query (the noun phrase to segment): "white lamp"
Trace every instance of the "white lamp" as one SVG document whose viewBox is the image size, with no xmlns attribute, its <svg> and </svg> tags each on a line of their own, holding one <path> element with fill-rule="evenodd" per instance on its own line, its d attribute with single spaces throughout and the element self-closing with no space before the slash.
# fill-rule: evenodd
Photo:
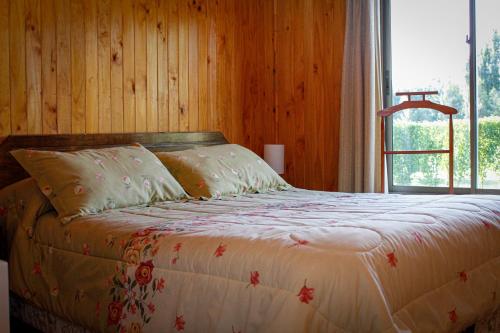
<svg viewBox="0 0 500 333">
<path fill-rule="evenodd" d="M 264 144 L 264 159 L 271 167 L 273 169 L 279 174 L 284 174 L 284 144 Z"/>
</svg>

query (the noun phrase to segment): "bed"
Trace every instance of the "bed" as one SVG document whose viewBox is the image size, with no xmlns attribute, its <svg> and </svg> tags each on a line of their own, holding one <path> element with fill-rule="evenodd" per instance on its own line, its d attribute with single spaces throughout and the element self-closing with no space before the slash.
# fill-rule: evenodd
<svg viewBox="0 0 500 333">
<path fill-rule="evenodd" d="M 494 332 L 499 328 L 498 313 L 500 302 L 500 196 L 420 196 L 332 193 L 293 189 L 223 198 L 219 200 L 185 200 L 112 210 L 99 215 L 79 218 L 65 225 L 59 223 L 53 211 L 41 215 L 28 238 L 25 231 L 17 231 L 11 243 L 9 262 L 14 314 L 45 331 L 178 332 L 394 332 L 398 331 L 433 332 L 460 331 L 476 323 L 476 327 Z M 220 133 L 163 134 L 117 135 L 34 137 L 9 137 L 0 148 L 0 161 L 10 171 L 0 171 L 0 182 L 4 185 L 25 177 L 22 170 L 5 152 L 13 148 L 26 147 L 54 150 L 113 145 L 140 142 L 152 150 L 175 150 L 227 142 Z"/>
</svg>

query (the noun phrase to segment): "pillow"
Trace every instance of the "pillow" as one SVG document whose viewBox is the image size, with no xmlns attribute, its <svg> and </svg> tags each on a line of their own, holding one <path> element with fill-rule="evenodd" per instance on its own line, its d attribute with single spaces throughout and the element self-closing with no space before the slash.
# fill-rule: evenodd
<svg viewBox="0 0 500 333">
<path fill-rule="evenodd" d="M 48 198 L 58 213 L 63 223 L 67 222 L 76 217 L 99 213 L 108 209 L 127 207 L 159 201 L 174 200 L 188 197 L 180 185 L 156 157 L 141 145 L 111 148 L 82 150 L 73 152 L 39 151 L 22 149 L 10 152 L 34 179 L 35 178 L 40 189 Z"/>
<path fill-rule="evenodd" d="M 38 218 L 45 213 L 54 210 L 48 199 L 42 194 L 33 178 L 28 178 L 15 183 L 0 190 L 0 258 L 8 258 L 8 254 L 16 231 L 20 228 L 30 237 L 33 235 L 33 228 Z"/>
<path fill-rule="evenodd" d="M 167 167 L 190 195 L 195 197 L 210 198 L 219 197 L 225 195 L 237 195 L 247 193 L 263 192 L 273 190 L 284 190 L 290 187 L 272 168 L 253 152 L 236 144 L 216 145 L 218 146 L 203 147 L 175 152 L 160 152 L 155 154 Z"/>
</svg>

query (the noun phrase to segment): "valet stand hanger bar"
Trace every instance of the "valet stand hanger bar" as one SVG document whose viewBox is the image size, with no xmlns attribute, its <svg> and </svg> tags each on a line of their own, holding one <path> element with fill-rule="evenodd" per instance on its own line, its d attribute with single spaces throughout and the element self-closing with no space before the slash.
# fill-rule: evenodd
<svg viewBox="0 0 500 333">
<path fill-rule="evenodd" d="M 453 163 L 454 152 L 453 143 L 453 124 L 452 115 L 459 113 L 455 108 L 448 106 L 435 103 L 426 99 L 426 95 L 435 95 L 439 93 L 436 91 L 423 91 L 421 92 L 400 92 L 396 93 L 396 96 L 407 96 L 408 100 L 396 105 L 384 109 L 377 112 L 378 116 L 382 117 L 381 126 L 381 160 L 382 166 L 381 170 L 382 180 L 382 191 L 385 192 L 385 155 L 421 154 L 449 154 L 449 192 L 451 195 L 454 191 L 453 182 L 453 173 L 454 168 Z M 392 151 L 385 151 L 385 118 L 406 109 L 432 109 L 449 116 L 449 147 L 445 150 L 414 150 Z M 422 99 L 418 100 L 412 100 L 412 96 L 421 96 Z"/>
</svg>

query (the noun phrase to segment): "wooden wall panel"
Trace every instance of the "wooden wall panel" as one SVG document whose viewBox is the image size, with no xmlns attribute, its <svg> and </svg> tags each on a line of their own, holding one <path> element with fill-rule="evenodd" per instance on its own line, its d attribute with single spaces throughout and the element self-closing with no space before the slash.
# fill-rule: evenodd
<svg viewBox="0 0 500 333">
<path fill-rule="evenodd" d="M 85 0 L 84 5 L 85 31 L 85 64 L 86 68 L 85 75 L 85 94 L 86 98 L 85 105 L 85 113 L 86 119 L 85 123 L 86 127 L 85 133 L 99 133 L 99 117 L 98 84 L 98 37 L 97 27 L 97 0 Z"/>
<path fill-rule="evenodd" d="M 9 24 L 9 0 L 0 0 L 0 27 L 4 27 L 0 31 L 0 136 L 4 136 L 11 133 L 11 124 L 10 117 L 11 119 L 10 104 L 10 78 L 9 37 L 9 33 L 10 29 Z"/>
<path fill-rule="evenodd" d="M 215 130 L 222 131 L 231 142 L 240 143 L 262 155 L 264 143 L 284 143 L 286 147 L 286 179 L 296 186 L 319 189 L 335 189 L 337 185 L 338 132 L 345 7 L 344 0 L 112 0 L 0 0 L 0 136 L 11 134 L 100 133 Z"/>
<path fill-rule="evenodd" d="M 333 190 L 337 189 L 338 159 L 338 143 L 341 81 L 345 18 L 345 2 L 337 0 L 276 0 L 276 32 L 275 36 L 276 94 L 278 141 L 286 145 L 286 169 L 285 178 L 295 186 L 321 190 Z"/>
<path fill-rule="evenodd" d="M 72 94 L 71 128 L 73 133 L 81 133 L 86 131 L 86 116 L 85 114 L 86 110 L 85 106 L 86 98 L 86 87 L 85 56 L 81 56 L 85 54 L 85 38 L 84 17 L 82 14 L 84 11 L 84 7 L 83 2 L 86 0 L 72 0 L 70 5 L 71 11 L 71 88 Z"/>
<path fill-rule="evenodd" d="M 59 134 L 64 134 L 71 133 L 71 110 L 72 106 L 71 95 L 72 90 L 71 85 L 71 29 L 70 6 L 68 6 L 66 0 L 56 0 L 56 6 L 55 10 L 56 22 L 57 56 L 57 124 Z M 14 3 L 17 1 L 13 1 L 10 3 Z"/>
<path fill-rule="evenodd" d="M 122 13 L 121 0 L 112 0 L 111 5 L 111 128 L 113 133 L 122 133 L 124 130 L 123 79 L 123 27 L 122 22 L 123 18 Z"/>
<path fill-rule="evenodd" d="M 10 88 L 11 98 L 10 102 L 11 110 L 11 130 L 13 134 L 27 134 L 27 129 L 26 78 L 26 74 L 25 23 L 24 1 L 11 1 L 10 6 L 9 29 L 10 37 L 9 35 L 10 75 Z"/>
<path fill-rule="evenodd" d="M 26 69 L 27 103 L 27 109 L 28 131 L 29 134 L 42 132 L 41 91 L 41 37 L 40 14 L 40 0 L 26 0 L 25 4 L 26 30 Z"/>
<path fill-rule="evenodd" d="M 42 33 L 41 49 L 42 71 L 41 70 L 42 78 L 42 134 L 56 134 L 58 130 L 57 123 L 57 56 L 56 33 L 55 4 L 55 0 L 42 0 L 41 5 L 44 9 L 41 13 Z"/>
</svg>

